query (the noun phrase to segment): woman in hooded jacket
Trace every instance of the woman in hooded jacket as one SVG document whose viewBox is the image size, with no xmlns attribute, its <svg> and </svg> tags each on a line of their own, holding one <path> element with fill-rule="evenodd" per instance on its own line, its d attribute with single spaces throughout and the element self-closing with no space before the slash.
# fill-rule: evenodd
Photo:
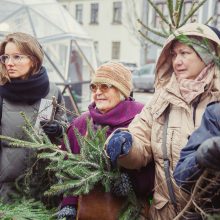
<svg viewBox="0 0 220 220">
<path fill-rule="evenodd" d="M 59 90 L 54 84 L 49 82 L 49 80 L 46 69 L 42 66 L 44 53 L 42 47 L 35 38 L 28 34 L 19 32 L 18 32 L 7 35 L 0 45 L 0 79 L 1 117 L 1 133 L 2 135 L 25 140 L 27 139 L 21 127 L 25 124 L 23 117 L 19 113 L 24 112 L 34 126 L 35 125 L 39 111 L 40 104 L 42 99 L 48 99 L 52 100 L 52 96 L 55 96 L 60 104 L 64 106 L 64 101 Z M 15 181 L 20 177 L 33 165 L 36 152 L 29 149 L 9 147 L 7 143 L 2 141 L 0 147 L 0 198 L 5 202 L 9 202 L 14 194 L 16 193 Z M 46 120 L 42 120 L 41 123 L 45 132 L 51 139 L 61 136 L 63 129 L 59 122 L 66 120 L 65 112 L 58 107 L 55 113 L 54 121 L 50 122 Z"/>
<path fill-rule="evenodd" d="M 182 210 L 186 203 L 188 195 L 180 191 L 173 178 L 173 171 L 179 158 L 180 151 L 187 142 L 190 135 L 200 125 L 203 112 L 208 103 L 218 100 L 220 96 L 219 69 L 215 63 L 215 56 L 219 55 L 217 48 L 220 44 L 220 41 L 216 32 L 211 28 L 205 25 L 197 23 L 191 23 L 183 26 L 175 31 L 166 41 L 157 62 L 156 67 L 155 93 L 152 98 L 151 102 L 144 107 L 142 111 L 129 125 L 127 129 L 118 129 L 107 139 L 106 146 L 106 150 L 112 162 L 129 169 L 139 168 L 145 166 L 154 160 L 155 164 L 155 183 L 153 199 L 149 214 L 149 218 L 154 220 L 173 219 Z M 188 39 L 189 44 L 181 42 L 181 36 Z M 204 44 L 209 47 L 204 47 Z"/>
</svg>

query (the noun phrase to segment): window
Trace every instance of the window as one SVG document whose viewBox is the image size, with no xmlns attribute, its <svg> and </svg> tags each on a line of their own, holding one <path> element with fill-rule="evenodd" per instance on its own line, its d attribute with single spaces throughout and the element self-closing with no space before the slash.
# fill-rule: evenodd
<svg viewBox="0 0 220 220">
<path fill-rule="evenodd" d="M 120 24 L 121 24 L 122 20 L 122 2 L 113 2 L 113 23 Z"/>
<path fill-rule="evenodd" d="M 185 18 L 191 9 L 192 7 L 192 0 L 188 0 L 190 1 L 185 1 L 184 4 L 184 9 L 183 7 L 184 12 L 184 14 L 183 12 L 184 18 Z M 187 21 L 194 22 L 198 19 L 197 18 L 198 11 L 197 11 L 192 15 L 194 16 L 190 16 L 192 17 Z"/>
<path fill-rule="evenodd" d="M 158 9 L 162 12 L 164 16 L 168 19 L 168 11 L 167 4 L 164 2 L 160 2 L 162 3 L 157 3 L 156 5 Z M 161 28 L 162 24 L 161 25 L 162 20 L 158 13 L 155 12 L 155 17 L 154 22 L 155 20 L 154 26 L 157 28 Z M 165 25 L 164 22 L 163 25 Z"/>
<path fill-rule="evenodd" d="M 92 3 L 91 6 L 91 18 L 90 23 L 93 24 L 98 24 L 98 10 L 99 6 L 98 3 Z"/>
<path fill-rule="evenodd" d="M 62 5 L 64 9 L 68 10 L 68 9 L 67 5 Z"/>
<path fill-rule="evenodd" d="M 75 18 L 78 23 L 83 24 L 83 5 L 81 4 L 76 4 L 75 9 Z"/>
<path fill-rule="evenodd" d="M 120 59 L 120 42 L 112 42 L 112 59 Z"/>
</svg>

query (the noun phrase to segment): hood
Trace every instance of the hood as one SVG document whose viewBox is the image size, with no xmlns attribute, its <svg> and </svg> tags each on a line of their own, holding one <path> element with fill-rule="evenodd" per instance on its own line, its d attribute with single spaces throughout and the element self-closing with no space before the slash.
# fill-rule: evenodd
<svg viewBox="0 0 220 220">
<path fill-rule="evenodd" d="M 169 81 L 173 72 L 172 64 L 171 60 L 170 49 L 172 43 L 175 39 L 175 36 L 178 36 L 182 34 L 190 36 L 194 36 L 203 37 L 207 39 L 212 41 L 216 46 L 216 51 L 218 56 L 220 53 L 219 49 L 220 43 L 220 41 L 217 34 L 213 31 L 213 29 L 206 25 L 197 23 L 188 23 L 175 31 L 174 34 L 170 35 L 164 44 L 164 45 L 161 52 L 156 64 L 155 81 L 155 88 L 157 89 L 165 86 Z"/>
</svg>

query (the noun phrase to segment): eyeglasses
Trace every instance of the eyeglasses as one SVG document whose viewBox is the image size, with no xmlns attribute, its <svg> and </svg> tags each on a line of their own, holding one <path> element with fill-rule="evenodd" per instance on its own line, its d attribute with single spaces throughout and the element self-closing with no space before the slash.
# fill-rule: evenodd
<svg viewBox="0 0 220 220">
<path fill-rule="evenodd" d="M 97 93 L 98 87 L 101 92 L 106 92 L 112 87 L 114 87 L 110 84 L 105 83 L 97 84 L 92 84 L 94 83 L 90 84 L 90 90 L 95 93 L 96 91 Z"/>
<path fill-rule="evenodd" d="M 4 54 L 0 56 L 0 62 L 4 64 L 7 64 L 11 58 L 11 61 L 15 64 L 20 64 L 18 63 L 24 62 L 22 61 L 32 56 L 28 55 L 16 54 L 10 55 L 6 55 Z"/>
</svg>

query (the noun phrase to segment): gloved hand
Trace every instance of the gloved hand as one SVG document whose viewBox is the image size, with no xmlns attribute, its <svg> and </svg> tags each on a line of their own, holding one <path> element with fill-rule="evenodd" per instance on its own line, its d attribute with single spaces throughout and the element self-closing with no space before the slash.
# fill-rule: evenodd
<svg viewBox="0 0 220 220">
<path fill-rule="evenodd" d="M 46 134 L 47 134 L 49 138 L 54 138 L 59 137 L 61 138 L 63 133 L 63 129 L 61 125 L 56 121 L 51 121 L 51 122 L 48 120 L 43 120 L 39 122 L 41 123 L 40 124 L 45 133 Z"/>
<path fill-rule="evenodd" d="M 69 206 L 64 206 L 59 212 L 58 210 L 57 216 L 57 220 L 60 220 L 64 218 L 67 220 L 75 220 L 76 218 L 77 210 L 76 212 L 76 207 L 72 206 L 71 206 L 67 205 Z"/>
<path fill-rule="evenodd" d="M 111 192 L 115 195 L 120 197 L 121 196 L 127 196 L 130 191 L 132 191 L 132 185 L 129 175 L 126 173 L 121 173 L 120 178 L 117 179 L 112 185 Z"/>
<path fill-rule="evenodd" d="M 111 161 L 113 165 L 116 165 L 117 157 L 118 159 L 119 155 L 124 155 L 128 154 L 132 145 L 132 137 L 130 133 L 125 131 L 122 131 L 118 130 L 118 131 L 114 133 L 112 137 L 110 139 L 107 145 L 107 149 L 106 149 L 108 156 L 109 156 Z"/>
<path fill-rule="evenodd" d="M 203 142 L 199 147 L 196 153 L 196 159 L 198 163 L 201 167 L 217 170 L 220 170 L 220 137 L 213 137 Z"/>
</svg>

